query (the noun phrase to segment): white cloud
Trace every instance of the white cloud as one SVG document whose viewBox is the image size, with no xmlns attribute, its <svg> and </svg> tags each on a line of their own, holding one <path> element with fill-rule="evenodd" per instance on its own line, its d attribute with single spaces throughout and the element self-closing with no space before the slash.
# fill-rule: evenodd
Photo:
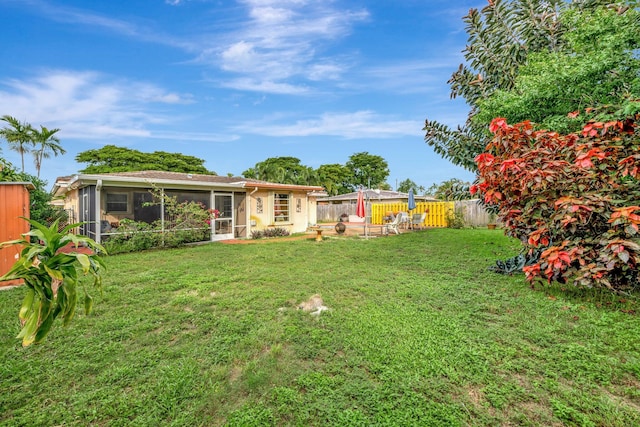
<svg viewBox="0 0 640 427">
<path fill-rule="evenodd" d="M 316 64 L 310 64 L 308 71 L 308 78 L 313 81 L 332 80 L 338 80 L 345 70 L 345 66 L 343 65 L 332 63 L 318 63 Z"/>
<path fill-rule="evenodd" d="M 167 122 L 171 119 L 155 111 L 158 105 L 192 102 L 191 96 L 172 93 L 147 83 L 111 80 L 101 74 L 92 72 L 78 72 L 63 70 L 50 70 L 30 79 L 14 79 L 6 81 L 0 88 L 0 111 L 10 111 L 12 115 L 31 123 L 61 128 L 61 136 L 68 138 L 103 138 L 111 136 L 151 137 L 150 125 Z"/>
<path fill-rule="evenodd" d="M 223 22 L 198 22 L 199 31 L 190 36 L 170 34 L 159 28 L 150 27 L 148 20 L 143 23 L 100 14 L 84 9 L 58 5 L 40 0 L 22 0 L 30 6 L 32 11 L 59 22 L 89 27 L 96 31 L 104 30 L 144 42 L 156 43 L 177 48 L 194 55 L 193 62 L 215 67 L 227 72 L 231 81 L 222 86 L 233 87 L 235 81 L 257 81 L 257 84 L 247 85 L 244 90 L 266 92 L 273 89 L 275 93 L 282 93 L 281 86 L 291 85 L 290 80 L 305 80 L 311 83 L 339 79 L 349 67 L 346 63 L 340 63 L 346 58 L 327 58 L 324 50 L 332 43 L 349 35 L 355 23 L 369 20 L 369 14 L 365 9 L 351 10 L 334 7 L 331 1 L 281 0 L 237 0 L 242 7 L 242 15 L 238 17 L 235 8 Z M 164 0 L 168 4 L 175 6 L 183 4 L 186 0 Z M 289 93 L 304 93 L 307 91 L 294 91 Z M 224 28 L 233 28 L 225 32 Z"/>
<path fill-rule="evenodd" d="M 219 49 L 203 49 L 199 59 L 206 62 L 212 62 L 224 70 L 241 76 L 232 78 L 225 86 L 265 92 L 282 93 L 282 86 L 291 86 L 290 81 L 303 79 L 311 82 L 337 79 L 348 67 L 335 58 L 329 59 L 319 56 L 326 44 L 348 35 L 354 23 L 368 19 L 369 14 L 365 10 L 351 11 L 332 8 L 330 2 L 310 2 L 299 0 L 246 0 L 242 2 L 246 7 L 248 20 L 240 25 L 240 29 L 223 37 L 228 41 Z M 237 85 L 238 81 L 245 82 L 250 81 L 255 83 L 242 87 Z M 289 94 L 306 93 L 306 91 L 294 91 Z"/>
<path fill-rule="evenodd" d="M 310 93 L 310 88 L 303 86 L 299 86 L 287 83 L 282 83 L 271 81 L 260 80 L 251 78 L 238 78 L 236 79 L 228 80 L 221 83 L 222 86 L 233 89 L 247 91 L 286 95 L 304 95 Z"/>
<path fill-rule="evenodd" d="M 418 121 L 402 120 L 396 120 L 390 117 L 380 115 L 370 111 L 358 111 L 349 113 L 338 113 L 334 112 L 322 114 L 320 117 L 295 121 L 293 124 L 287 124 L 253 123 L 249 126 L 236 129 L 241 132 L 257 134 L 268 136 L 281 137 L 335 136 L 347 139 L 376 138 L 388 138 L 421 135 L 422 123 Z"/>
<path fill-rule="evenodd" d="M 256 54 L 251 43 L 244 41 L 240 41 L 233 44 L 221 53 L 221 56 L 223 61 L 222 65 L 223 69 L 230 71 L 240 71 L 246 69 L 248 69 L 256 63 Z"/>
<path fill-rule="evenodd" d="M 282 24 L 293 18 L 293 12 L 284 8 L 278 8 L 270 6 L 264 7 L 260 6 L 256 6 L 250 10 L 250 16 L 257 22 L 263 23 L 267 25 Z"/>
</svg>

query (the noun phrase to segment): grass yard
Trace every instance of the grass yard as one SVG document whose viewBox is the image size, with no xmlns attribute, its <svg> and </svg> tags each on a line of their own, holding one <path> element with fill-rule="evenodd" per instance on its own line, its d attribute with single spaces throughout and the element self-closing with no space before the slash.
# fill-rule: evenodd
<svg viewBox="0 0 640 427">
<path fill-rule="evenodd" d="M 19 331 L 17 315 L 24 290 L 0 291 L 0 425 L 14 426 L 93 425 L 105 426 L 160 425 L 193 426 L 328 426 L 640 426 L 640 320 L 635 297 L 624 300 L 601 293 L 554 287 L 530 289 L 523 276 L 505 277 L 486 270 L 495 260 L 516 254 L 517 246 L 499 231 L 438 229 L 382 238 L 283 241 L 248 245 L 211 244 L 179 249 L 107 257 L 104 295 L 96 297 L 93 315 L 78 314 L 68 329 L 58 321 L 44 344 L 23 349 L 15 337 Z M 316 318 L 294 307 L 318 292 L 331 310 Z"/>
</svg>

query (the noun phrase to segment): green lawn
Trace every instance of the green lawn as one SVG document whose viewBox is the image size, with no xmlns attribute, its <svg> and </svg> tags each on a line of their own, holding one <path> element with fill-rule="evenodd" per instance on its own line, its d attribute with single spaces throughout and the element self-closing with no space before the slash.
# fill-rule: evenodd
<svg viewBox="0 0 640 427">
<path fill-rule="evenodd" d="M 49 426 L 55 425 L 144 426 L 163 425 L 386 426 L 627 426 L 640 425 L 640 324 L 635 297 L 622 300 L 605 294 L 552 287 L 531 289 L 522 276 L 504 277 L 486 270 L 494 260 L 516 254 L 517 246 L 499 231 L 438 229 L 381 238 L 281 241 L 249 245 L 211 244 L 180 249 L 108 257 L 104 296 L 96 298 L 93 315 L 78 314 L 68 329 L 57 324 L 43 344 L 23 349 L 18 339 L 17 313 L 24 289 L 0 291 L 0 425 Z M 297 304 L 319 292 L 331 310 L 315 318 L 295 308 Z"/>
</svg>

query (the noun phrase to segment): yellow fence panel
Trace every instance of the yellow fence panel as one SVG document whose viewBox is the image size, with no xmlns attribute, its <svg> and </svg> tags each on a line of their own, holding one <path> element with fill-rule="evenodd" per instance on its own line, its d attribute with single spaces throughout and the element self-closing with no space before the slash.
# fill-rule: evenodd
<svg viewBox="0 0 640 427">
<path fill-rule="evenodd" d="M 427 227 L 446 227 L 447 223 L 446 218 L 448 213 L 453 213 L 455 202 L 417 202 L 415 209 L 408 211 L 408 203 L 379 203 L 371 205 L 371 224 L 384 224 L 383 218 L 391 211 L 394 215 L 400 212 L 408 212 L 411 218 L 413 214 L 427 212 L 426 217 L 423 225 Z"/>
</svg>

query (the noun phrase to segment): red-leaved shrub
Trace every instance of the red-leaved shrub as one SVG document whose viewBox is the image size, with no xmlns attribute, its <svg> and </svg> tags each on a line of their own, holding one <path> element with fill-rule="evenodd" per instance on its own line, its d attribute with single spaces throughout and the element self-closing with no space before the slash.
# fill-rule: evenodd
<svg viewBox="0 0 640 427">
<path fill-rule="evenodd" d="M 488 205 L 496 205 L 509 235 L 519 238 L 529 250 L 543 249 L 538 262 L 524 268 L 528 280 L 543 279 L 549 282 L 573 280 L 576 285 L 591 287 L 605 287 L 615 291 L 625 291 L 639 287 L 638 265 L 640 261 L 640 141 L 636 117 L 620 121 L 586 123 L 581 134 L 562 135 L 546 131 L 535 131 L 528 121 L 509 126 L 504 118 L 495 118 L 489 129 L 496 135 L 483 152 L 475 158 L 479 171 L 478 182 L 471 187 L 472 194 L 479 193 Z"/>
</svg>

